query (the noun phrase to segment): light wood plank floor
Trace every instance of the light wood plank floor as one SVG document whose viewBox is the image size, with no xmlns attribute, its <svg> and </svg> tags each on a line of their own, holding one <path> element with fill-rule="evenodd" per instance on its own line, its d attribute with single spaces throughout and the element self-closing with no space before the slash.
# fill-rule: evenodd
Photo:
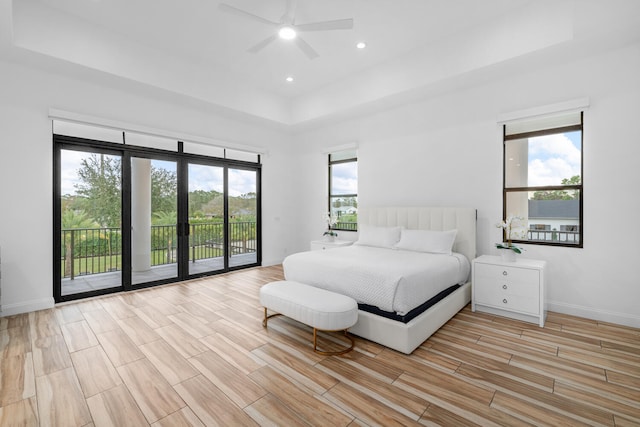
<svg viewBox="0 0 640 427">
<path fill-rule="evenodd" d="M 588 425 L 621 426 L 640 425 L 640 330 L 553 313 L 549 313 L 545 327 L 469 311 L 467 306 L 409 357 L 362 339 L 356 339 L 356 350 L 342 357 L 324 357 L 311 352 L 311 329 L 281 316 L 272 319 L 267 330 L 261 326 L 263 312 L 258 300 L 258 289 L 266 282 L 282 279 L 281 266 L 252 269 L 188 282 L 57 306 L 53 309 L 0 319 L 0 425 L 82 426 L 323 425 L 481 425 Z M 320 339 L 325 350 L 336 349 L 341 336 L 323 334 Z"/>
</svg>

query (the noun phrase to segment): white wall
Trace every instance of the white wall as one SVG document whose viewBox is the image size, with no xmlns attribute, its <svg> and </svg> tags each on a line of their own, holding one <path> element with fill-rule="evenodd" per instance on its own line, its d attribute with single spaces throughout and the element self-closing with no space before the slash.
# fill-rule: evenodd
<svg viewBox="0 0 640 427">
<path fill-rule="evenodd" d="M 52 257 L 52 172 L 52 146 L 51 123 L 48 118 L 49 108 L 55 108 L 128 123 L 240 144 L 267 148 L 268 152 L 263 157 L 263 261 L 265 265 L 279 263 L 288 249 L 294 246 L 288 225 L 295 221 L 295 209 L 291 198 L 292 182 L 285 173 L 292 161 L 287 136 L 284 132 L 254 124 L 238 122 L 201 109 L 178 105 L 162 99 L 150 97 L 147 90 L 141 89 L 146 95 L 136 94 L 134 85 L 126 85 L 127 90 L 112 89 L 121 83 L 113 79 L 106 79 L 103 85 L 65 77 L 33 68 L 0 61 L 0 127 L 2 134 L 0 145 L 0 245 L 2 252 L 2 315 L 18 313 L 53 306 Z M 93 75 L 92 80 L 101 78 Z"/>
<path fill-rule="evenodd" d="M 640 114 L 640 43 L 626 48 L 566 63 L 534 67 L 502 79 L 485 80 L 483 84 L 454 91 L 392 110 L 299 133 L 294 138 L 299 149 L 301 193 L 306 201 L 297 204 L 302 208 L 301 215 L 313 220 L 301 227 L 299 250 L 321 234 L 323 227 L 316 214 L 326 207 L 326 158 L 320 154 L 328 147 L 355 141 L 359 142 L 359 206 L 396 205 L 452 205 L 471 206 L 478 209 L 478 254 L 495 254 L 493 244 L 501 239 L 500 230 L 494 227 L 502 216 L 502 160 L 501 127 L 495 121 L 500 114 L 586 97 L 590 98 L 591 107 L 585 112 L 584 151 L 584 249 L 526 245 L 525 257 L 548 260 L 549 273 L 548 304 L 550 310 L 640 327 L 640 289 L 636 267 L 640 252 L 633 218 L 640 212 L 637 167 L 640 146 L 635 125 Z"/>
</svg>

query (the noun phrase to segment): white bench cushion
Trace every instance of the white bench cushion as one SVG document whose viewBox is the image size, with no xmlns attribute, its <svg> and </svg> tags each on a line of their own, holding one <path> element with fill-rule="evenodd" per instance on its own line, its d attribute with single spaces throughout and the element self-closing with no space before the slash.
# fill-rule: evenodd
<svg viewBox="0 0 640 427">
<path fill-rule="evenodd" d="M 355 324 L 358 319 L 358 311 L 357 302 L 350 297 L 297 282 L 291 281 L 275 281 L 262 286 L 260 290 L 260 303 L 268 309 L 320 330 L 334 331 L 347 329 Z"/>
</svg>

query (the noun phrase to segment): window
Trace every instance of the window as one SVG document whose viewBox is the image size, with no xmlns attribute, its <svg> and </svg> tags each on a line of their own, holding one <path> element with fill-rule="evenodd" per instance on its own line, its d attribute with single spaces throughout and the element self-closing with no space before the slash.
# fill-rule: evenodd
<svg viewBox="0 0 640 427">
<path fill-rule="evenodd" d="M 533 120 L 521 120 L 508 123 L 503 126 L 504 144 L 504 174 L 503 213 L 504 217 L 512 215 L 524 218 L 527 230 L 523 238 L 516 241 L 528 243 L 576 247 L 583 247 L 583 172 L 582 167 L 583 121 L 583 112 L 578 112 Z"/>
<path fill-rule="evenodd" d="M 357 212 L 358 208 L 357 193 L 357 155 L 355 150 L 349 150 L 329 154 L 328 158 L 329 172 L 329 205 L 328 210 L 335 219 L 336 223 L 333 229 L 351 231 L 357 231 Z"/>
</svg>

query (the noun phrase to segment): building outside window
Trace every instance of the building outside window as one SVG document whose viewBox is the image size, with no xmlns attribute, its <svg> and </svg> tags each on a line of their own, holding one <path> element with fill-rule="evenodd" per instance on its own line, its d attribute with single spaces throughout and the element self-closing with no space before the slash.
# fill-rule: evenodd
<svg viewBox="0 0 640 427">
<path fill-rule="evenodd" d="M 357 158 L 356 150 L 347 150 L 329 154 L 328 158 L 329 178 L 329 185 L 328 210 L 337 223 L 332 227 L 337 230 L 357 231 L 357 217 L 358 209 L 357 186 L 358 179 Z"/>
<path fill-rule="evenodd" d="M 505 217 L 512 215 L 524 218 L 528 229 L 525 238 L 518 241 L 527 243 L 579 247 L 583 247 L 583 172 L 582 164 L 583 128 L 583 112 L 576 112 L 530 120 L 519 120 L 505 124 L 503 128 L 504 142 L 504 168 L 503 213 Z"/>
</svg>

